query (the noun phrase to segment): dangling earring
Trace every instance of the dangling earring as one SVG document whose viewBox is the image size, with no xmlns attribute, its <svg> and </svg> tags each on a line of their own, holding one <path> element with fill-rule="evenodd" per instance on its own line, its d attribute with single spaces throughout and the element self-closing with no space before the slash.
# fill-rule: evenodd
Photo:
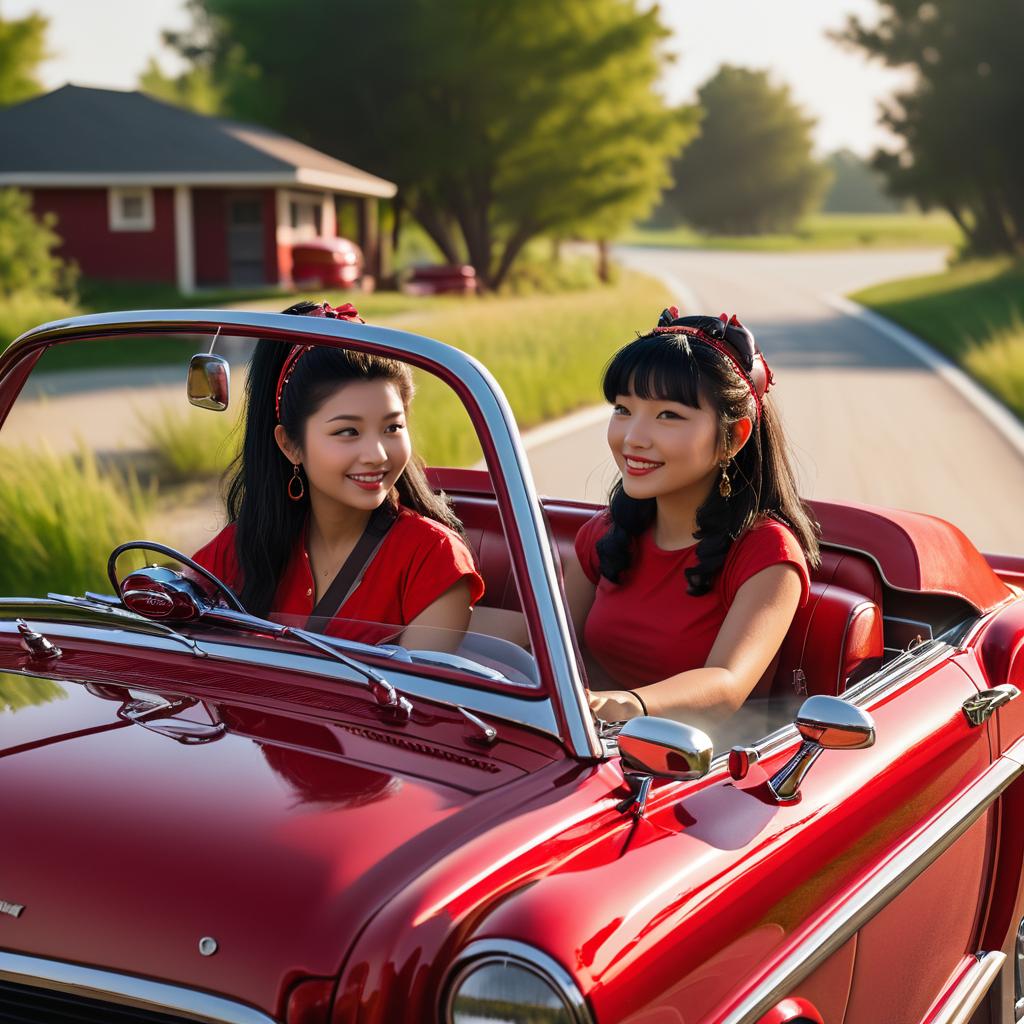
<svg viewBox="0 0 1024 1024">
<path fill-rule="evenodd" d="M 293 464 L 293 476 L 289 481 L 287 487 L 287 492 L 290 499 L 296 502 L 302 499 L 305 493 L 305 488 L 299 464 Z M 298 486 L 296 492 L 296 483 Z"/>
<path fill-rule="evenodd" d="M 718 485 L 719 494 L 724 498 L 730 497 L 732 492 L 731 482 L 728 474 L 728 470 L 731 460 L 727 460 L 720 463 L 721 474 Z"/>
</svg>

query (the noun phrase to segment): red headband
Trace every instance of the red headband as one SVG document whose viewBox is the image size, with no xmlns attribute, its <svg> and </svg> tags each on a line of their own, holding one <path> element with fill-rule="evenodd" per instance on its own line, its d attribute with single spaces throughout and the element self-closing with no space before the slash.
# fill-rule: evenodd
<svg viewBox="0 0 1024 1024">
<path fill-rule="evenodd" d="M 278 378 L 275 395 L 275 412 L 277 421 L 280 422 L 280 410 L 283 391 L 290 379 L 296 365 L 301 356 L 316 346 L 296 344 L 291 349 L 286 357 Z M 365 323 L 352 303 L 347 303 L 338 307 L 331 307 L 326 301 L 302 315 L 317 317 L 322 317 L 345 320 L 351 322 Z"/>
<path fill-rule="evenodd" d="M 666 333 L 684 334 L 715 349 L 728 359 L 740 377 L 747 385 L 755 402 L 759 420 L 763 413 L 762 398 L 774 383 L 774 376 L 763 355 L 758 349 L 754 352 L 752 369 L 749 373 L 728 345 L 710 336 L 696 326 L 656 326 L 651 333 L 658 334 Z M 719 318 L 727 326 L 743 327 L 734 313 L 731 317 L 724 313 Z M 677 307 L 673 306 L 666 311 L 674 320 L 680 316 Z M 762 364 L 763 372 L 758 372 L 757 359 Z"/>
</svg>

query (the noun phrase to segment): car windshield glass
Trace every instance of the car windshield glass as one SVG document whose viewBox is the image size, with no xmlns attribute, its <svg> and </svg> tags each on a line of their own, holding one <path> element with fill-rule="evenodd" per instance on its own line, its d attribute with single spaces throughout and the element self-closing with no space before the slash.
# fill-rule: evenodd
<svg viewBox="0 0 1024 1024">
<path fill-rule="evenodd" d="M 227 411 L 218 412 L 188 404 L 185 385 L 190 356 L 210 349 L 209 335 L 102 339 L 52 347 L 43 353 L 0 431 L 0 465 L 5 483 L 0 508 L 6 526 L 0 548 L 0 595 L 23 597 L 112 593 L 105 566 L 112 550 L 125 542 L 146 539 L 193 557 L 241 594 L 233 541 L 224 533 L 246 422 L 248 369 L 255 341 L 220 335 L 214 351 L 229 361 L 231 394 Z M 310 482 L 303 473 L 290 498 L 282 484 L 282 508 L 304 510 L 285 555 L 286 566 L 264 607 L 250 610 L 264 619 L 321 635 L 355 658 L 368 653 L 358 645 L 370 645 L 375 656 L 422 667 L 434 679 L 451 672 L 480 686 L 537 687 L 539 677 L 507 572 L 500 595 L 478 594 L 479 534 L 430 523 L 412 542 L 392 529 L 371 554 L 334 614 L 310 616 L 340 566 L 330 562 L 323 573 L 315 563 L 324 555 L 308 540 L 309 496 L 291 499 Z M 457 398 L 435 379 L 417 373 L 418 401 L 400 427 L 408 432 L 414 451 L 427 461 L 466 466 L 480 457 L 474 429 Z M 463 629 L 422 616 L 460 577 L 478 605 Z M 146 551 L 128 551 L 116 561 L 119 580 L 147 565 L 162 564 L 181 571 L 172 559 Z M 464 548 L 464 565 L 420 564 L 423 545 L 432 543 Z M 393 561 L 388 578 L 410 595 L 407 601 L 377 599 L 389 584 L 368 575 L 376 560 Z M 355 427 L 379 429 L 386 445 L 398 419 Z M 175 622 L 174 630 L 193 636 L 208 624 Z M 292 468 L 272 438 L 265 455 Z M 488 543 L 506 546 L 498 524 Z M 255 634 L 245 639 L 241 643 L 274 643 Z M 364 477 L 339 463 L 338 473 Z M 338 431 L 347 439 L 350 420 L 344 420 Z"/>
</svg>

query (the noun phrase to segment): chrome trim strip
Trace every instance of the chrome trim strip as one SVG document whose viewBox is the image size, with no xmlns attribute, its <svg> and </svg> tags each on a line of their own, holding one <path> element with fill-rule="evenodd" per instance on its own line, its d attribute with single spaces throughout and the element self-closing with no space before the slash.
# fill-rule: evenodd
<svg viewBox="0 0 1024 1024">
<path fill-rule="evenodd" d="M 312 343 L 319 339 L 347 343 L 358 349 L 385 353 L 434 373 L 452 387 L 457 383 L 465 392 L 460 397 L 474 407 L 490 473 L 507 500 L 498 502 L 504 530 L 512 548 L 512 566 L 526 607 L 533 603 L 542 635 L 531 639 L 543 673 L 546 664 L 555 692 L 552 707 L 566 734 L 560 737 L 573 757 L 588 760 L 605 758 L 590 710 L 577 662 L 570 624 L 561 594 L 557 569 L 529 465 L 510 406 L 495 379 L 477 359 L 439 341 L 401 330 L 320 318 L 296 317 L 284 314 L 219 310 L 156 310 L 87 315 L 44 324 L 19 336 L 0 357 L 0 375 L 15 367 L 25 355 L 45 344 L 100 333 L 162 332 L 213 333 L 218 327 L 241 336 L 306 336 Z M 515 569 L 520 560 L 523 579 Z M 0 423 L 6 413 L 0 408 Z"/>
<path fill-rule="evenodd" d="M 259 1010 L 227 998 L 171 984 L 64 962 L 0 951 L 0 979 L 37 988 L 43 988 L 157 1012 L 172 1012 L 186 1019 L 211 1024 L 277 1024 L 276 1020 Z"/>
<path fill-rule="evenodd" d="M 969 967 L 960 981 L 949 993 L 943 1004 L 928 1024 L 969 1024 L 975 1012 L 988 994 L 1007 958 L 1001 951 L 975 953 L 976 962 Z"/>
<path fill-rule="evenodd" d="M 387 668 L 388 678 L 405 694 L 468 709 L 559 738 L 557 723 L 550 699 L 545 697 L 520 698 L 510 694 L 463 686 L 453 682 L 423 678 L 402 663 Z M 310 654 L 269 650 L 263 647 L 238 646 L 204 639 L 203 644 L 209 663 L 220 660 L 267 667 L 328 680 L 341 680 L 363 688 L 363 679 L 340 662 Z M 36 615 L 32 621 L 46 624 L 47 631 L 51 636 L 94 641 L 119 646 L 182 653 L 182 648 L 163 635 L 139 634 L 109 627 L 50 622 Z M 0 634 L 17 632 L 13 622 L 0 620 Z M 95 681 L 82 676 L 81 681 Z M 172 689 L 181 690 L 179 683 Z"/>
<path fill-rule="evenodd" d="M 866 878 L 848 899 L 792 948 L 777 965 L 732 1009 L 720 1019 L 720 1024 L 752 1024 L 840 947 L 872 917 L 901 892 L 962 835 L 1010 785 L 1024 773 L 1024 739 L 1020 739 L 974 782 Z"/>
<path fill-rule="evenodd" d="M 570 973 L 556 960 L 535 947 L 521 941 L 490 938 L 476 940 L 467 945 L 450 968 L 442 990 L 444 994 L 442 998 L 441 1017 L 443 1024 L 452 1024 L 452 999 L 458 984 L 469 970 L 477 968 L 483 963 L 515 961 L 541 977 L 560 993 L 565 1000 L 573 1016 L 573 1024 L 593 1024 L 593 1018 L 588 1005 Z"/>
<path fill-rule="evenodd" d="M 857 707 L 866 709 L 870 702 L 901 685 L 911 678 L 938 665 L 954 653 L 954 648 L 943 641 L 933 640 L 926 643 L 902 655 L 844 692 L 840 697 Z M 799 741 L 800 737 L 795 724 L 786 724 L 750 746 L 760 760 Z M 729 754 L 727 750 L 715 756 L 711 768 L 712 772 L 728 765 Z"/>
</svg>

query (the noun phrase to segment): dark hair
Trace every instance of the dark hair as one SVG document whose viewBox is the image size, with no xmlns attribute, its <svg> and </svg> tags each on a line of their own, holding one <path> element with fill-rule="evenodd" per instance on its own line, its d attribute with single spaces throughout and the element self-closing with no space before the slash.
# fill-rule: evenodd
<svg viewBox="0 0 1024 1024">
<path fill-rule="evenodd" d="M 227 491 L 228 518 L 236 524 L 235 546 L 240 573 L 240 599 L 249 612 L 264 617 L 270 610 L 277 586 L 309 512 L 308 496 L 293 502 L 286 492 L 294 469 L 275 441 L 277 381 L 291 346 L 274 340 L 260 340 L 256 346 L 250 366 L 246 390 L 247 402 L 243 447 L 233 465 Z M 301 442 L 307 419 L 340 387 L 351 381 L 384 380 L 394 383 L 406 409 L 413 399 L 414 388 L 410 366 L 394 359 L 327 346 L 316 346 L 296 360 L 281 398 L 281 423 L 290 438 Z M 392 506 L 403 505 L 460 533 L 462 527 L 442 495 L 435 494 L 427 480 L 421 461 L 414 454 L 386 499 Z M 318 307 L 312 302 L 299 302 L 283 312 L 303 316 Z"/>
<path fill-rule="evenodd" d="M 811 565 L 818 565 L 817 524 L 798 494 L 782 429 L 768 394 L 763 397 L 760 418 L 749 386 L 726 357 L 710 345 L 680 333 L 643 335 L 617 352 L 605 369 L 603 380 L 604 397 L 613 404 L 618 396 L 630 394 L 642 399 L 659 398 L 697 408 L 702 395 L 718 414 L 721 439 L 726 440 L 734 423 L 747 416 L 754 422 L 751 437 L 735 456 L 730 475 L 733 494 L 725 499 L 715 486 L 697 512 L 697 565 L 686 570 L 688 594 L 696 596 L 708 593 L 734 540 L 760 516 L 771 515 L 791 527 Z M 655 523 L 656 499 L 635 499 L 626 494 L 620 477 L 611 492 L 608 506 L 612 525 L 596 545 L 601 574 L 615 583 L 632 562 L 634 540 Z"/>
</svg>

